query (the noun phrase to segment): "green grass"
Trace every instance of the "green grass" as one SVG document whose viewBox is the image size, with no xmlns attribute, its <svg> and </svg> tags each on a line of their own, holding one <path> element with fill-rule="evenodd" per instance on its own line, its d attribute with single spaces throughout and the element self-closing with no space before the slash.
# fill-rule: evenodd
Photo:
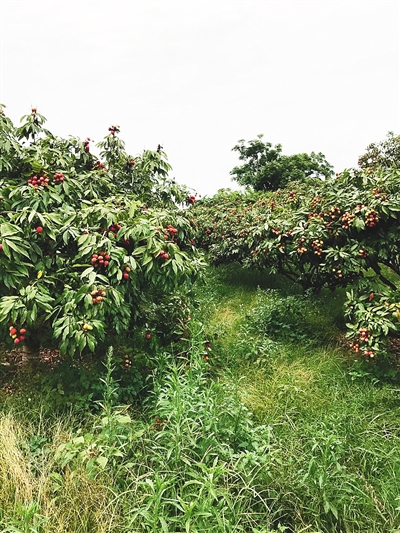
<svg viewBox="0 0 400 533">
<path fill-rule="evenodd" d="M 208 269 L 205 282 L 197 286 L 197 304 L 190 326 L 191 336 L 183 353 L 157 353 L 155 370 L 146 388 L 151 391 L 140 406 L 117 406 L 118 390 L 111 353 L 96 391 L 102 394 L 96 409 L 71 408 L 69 412 L 49 408 L 49 395 L 41 396 L 19 376 L 15 393 L 4 397 L 0 409 L 0 531 L 23 533 L 155 533 L 164 532 L 187 533 L 215 532 L 256 533 L 400 533 L 400 385 L 372 379 L 368 369 L 359 366 L 341 340 L 345 328 L 341 316 L 343 292 L 305 295 L 281 277 L 249 272 L 233 265 Z"/>
</svg>

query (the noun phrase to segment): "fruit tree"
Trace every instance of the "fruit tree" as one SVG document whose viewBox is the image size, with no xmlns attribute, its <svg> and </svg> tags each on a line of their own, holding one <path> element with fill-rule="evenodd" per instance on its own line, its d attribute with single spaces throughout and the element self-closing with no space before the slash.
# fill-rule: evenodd
<svg viewBox="0 0 400 533">
<path fill-rule="evenodd" d="M 219 193 L 214 198 L 201 200 L 190 210 L 197 229 L 196 242 L 207 250 L 211 261 L 216 264 L 237 261 L 246 266 L 280 273 L 308 289 L 317 291 L 325 286 L 330 288 L 345 287 L 347 295 L 344 313 L 348 319 L 348 337 L 354 351 L 370 359 L 390 360 L 391 356 L 388 350 L 388 333 L 398 335 L 400 331 L 400 296 L 399 292 L 400 260 L 400 188 L 400 169 L 396 166 L 381 166 L 373 169 L 360 170 L 347 170 L 334 178 L 324 181 L 316 179 L 303 183 L 291 183 L 288 188 L 268 193 Z"/>
<path fill-rule="evenodd" d="M 104 140 L 98 144 L 100 158 L 92 154 L 92 139 L 62 138 L 55 136 L 44 127 L 45 119 L 34 108 L 18 128 L 0 111 L 0 321 L 3 326 L 3 340 L 23 347 L 28 354 L 37 352 L 43 338 L 59 347 L 61 352 L 72 355 L 84 351 L 94 352 L 98 343 L 107 336 L 140 334 L 145 338 L 146 332 L 158 327 L 157 320 L 183 319 L 188 313 L 185 309 L 185 294 L 202 266 L 202 259 L 193 243 L 193 228 L 179 205 L 188 201 L 191 193 L 168 177 L 169 165 L 161 147 L 134 157 L 128 154 L 120 137 L 118 126 L 111 126 Z M 175 311 L 173 318 L 163 313 L 173 298 Z"/>
</svg>

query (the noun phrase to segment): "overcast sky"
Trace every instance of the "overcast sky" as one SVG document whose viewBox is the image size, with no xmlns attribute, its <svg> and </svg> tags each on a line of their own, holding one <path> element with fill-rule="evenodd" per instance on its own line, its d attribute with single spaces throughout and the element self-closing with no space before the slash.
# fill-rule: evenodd
<svg viewBox="0 0 400 533">
<path fill-rule="evenodd" d="M 161 142 L 173 168 L 172 176 L 201 193 L 211 195 L 221 188 L 234 187 L 229 172 L 239 162 L 232 148 L 239 139 L 251 140 L 262 132 L 266 141 L 282 144 L 284 154 L 315 151 L 324 153 L 337 172 L 357 164 L 357 160 L 369 143 L 384 139 L 388 131 L 400 132 L 400 2 L 396 0 L 321 0 L 317 1 L 289 0 L 78 0 L 1 0 L 0 102 L 6 106 L 6 114 L 16 122 L 34 106 L 48 119 L 47 126 L 55 135 L 90 137 L 97 142 L 107 134 L 109 125 L 119 125 L 129 154 L 135 155 L 145 149 L 155 149 Z"/>
</svg>

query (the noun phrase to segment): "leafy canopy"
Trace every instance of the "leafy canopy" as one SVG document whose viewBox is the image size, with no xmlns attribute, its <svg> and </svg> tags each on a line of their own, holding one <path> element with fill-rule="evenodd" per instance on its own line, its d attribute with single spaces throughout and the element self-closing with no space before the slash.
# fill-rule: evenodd
<svg viewBox="0 0 400 533">
<path fill-rule="evenodd" d="M 282 154 L 282 147 L 279 143 L 273 147 L 271 143 L 262 141 L 263 135 L 259 134 L 256 139 L 248 142 L 240 140 L 233 150 L 239 153 L 239 160 L 244 162 L 241 166 L 235 166 L 231 172 L 232 178 L 240 184 L 258 191 L 268 190 L 272 191 L 285 187 L 290 181 L 302 181 L 309 177 L 328 178 L 333 174 L 333 168 L 326 160 L 324 154 L 311 152 L 311 154 L 302 153 L 287 156 Z"/>
</svg>

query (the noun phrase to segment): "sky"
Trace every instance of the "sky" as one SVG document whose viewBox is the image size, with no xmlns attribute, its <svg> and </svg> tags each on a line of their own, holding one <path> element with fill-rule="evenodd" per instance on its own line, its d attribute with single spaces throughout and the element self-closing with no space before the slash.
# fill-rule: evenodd
<svg viewBox="0 0 400 533">
<path fill-rule="evenodd" d="M 98 142 L 108 133 L 109 126 L 118 125 L 130 155 L 162 145 L 172 166 L 171 177 L 202 195 L 212 195 L 222 188 L 237 188 L 230 175 L 232 168 L 239 164 L 238 154 L 231 150 L 240 139 L 251 140 L 263 133 L 265 142 L 282 145 L 283 154 L 322 152 L 338 172 L 357 165 L 358 158 L 370 143 L 382 141 L 390 130 L 400 135 L 400 0 L 102 0 L 0 0 L 0 103 L 6 106 L 5 112 L 15 123 L 34 106 L 47 120 L 47 126 L 55 135 L 89 137 Z"/>
</svg>

